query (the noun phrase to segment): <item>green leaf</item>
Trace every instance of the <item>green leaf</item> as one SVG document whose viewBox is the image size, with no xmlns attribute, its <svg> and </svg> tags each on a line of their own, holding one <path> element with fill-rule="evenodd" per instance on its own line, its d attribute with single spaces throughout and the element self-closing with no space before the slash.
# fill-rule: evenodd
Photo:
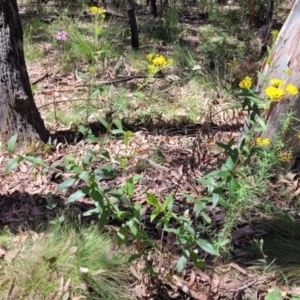
<svg viewBox="0 0 300 300">
<path fill-rule="evenodd" d="M 77 73 L 79 76 L 80 77 L 86 81 L 89 81 L 90 77 L 86 74 L 79 71 L 77 71 Z"/>
<path fill-rule="evenodd" d="M 13 159 L 8 161 L 8 163 L 7 163 L 5 168 L 4 175 L 6 175 L 10 173 L 13 169 L 15 169 L 18 165 L 23 159 L 23 157 L 19 156 Z"/>
<path fill-rule="evenodd" d="M 127 230 L 124 224 L 119 228 L 117 235 L 117 241 L 119 246 L 121 245 L 125 242 L 125 238 L 127 233 Z"/>
<path fill-rule="evenodd" d="M 230 156 L 229 156 L 226 161 L 222 166 L 222 170 L 225 171 L 225 170 L 230 171 L 234 168 L 235 164 L 233 161 L 232 157 Z"/>
<path fill-rule="evenodd" d="M 130 263 L 135 260 L 140 259 L 143 255 L 143 253 L 137 253 L 132 255 L 131 255 L 128 260 L 128 263 Z"/>
<path fill-rule="evenodd" d="M 228 179 L 228 184 L 227 182 L 229 194 L 231 196 L 233 196 L 236 191 L 236 189 L 237 185 L 235 180 L 234 177 L 230 176 Z"/>
<path fill-rule="evenodd" d="M 113 123 L 116 125 L 120 132 L 123 132 L 123 130 L 124 132 L 122 123 L 119 119 L 115 119 L 114 121 L 113 119 Z"/>
<path fill-rule="evenodd" d="M 259 71 L 257 71 L 258 77 L 262 79 L 263 81 L 263 82 L 267 83 L 268 81 L 268 77 L 263 73 Z"/>
<path fill-rule="evenodd" d="M 99 224 L 100 230 L 104 229 L 104 226 L 107 224 L 110 212 L 109 206 L 105 205 L 102 210 L 102 212 L 99 219 Z"/>
<path fill-rule="evenodd" d="M 27 156 L 23 156 L 24 160 L 28 161 L 34 165 L 46 166 L 46 164 L 43 159 L 39 157 Z"/>
<path fill-rule="evenodd" d="M 65 189 L 71 186 L 75 183 L 76 179 L 72 177 L 68 178 L 65 181 L 58 185 L 57 189 L 55 190 L 58 191 L 64 189 Z"/>
<path fill-rule="evenodd" d="M 167 197 L 162 206 L 162 210 L 165 211 L 166 209 L 167 207 L 168 209 L 168 211 L 172 211 L 173 207 L 173 195 L 171 192 Z"/>
<path fill-rule="evenodd" d="M 214 248 L 212 244 L 207 241 L 203 239 L 199 239 L 197 240 L 196 241 L 197 245 L 205 251 L 210 254 L 214 255 L 219 256 L 219 255 L 218 251 Z"/>
<path fill-rule="evenodd" d="M 83 190 L 79 190 L 75 192 L 70 195 L 65 202 L 65 204 L 68 204 L 78 200 L 79 199 L 85 196 L 85 194 L 81 191 Z"/>
<path fill-rule="evenodd" d="M 110 155 L 108 151 L 103 149 L 100 149 L 99 151 L 100 155 L 101 155 L 106 158 L 109 159 L 110 159 Z"/>
<path fill-rule="evenodd" d="M 181 273 L 185 267 L 187 263 L 187 257 L 184 255 L 183 255 L 178 259 L 176 267 L 178 273 Z"/>
<path fill-rule="evenodd" d="M 158 208 L 160 205 L 159 201 L 153 194 L 147 193 L 147 197 L 146 199 L 147 203 L 155 207 L 156 208 Z"/>
<path fill-rule="evenodd" d="M 156 217 L 161 213 L 161 209 L 159 207 L 155 209 L 151 214 L 150 221 L 153 222 Z"/>
<path fill-rule="evenodd" d="M 259 124 L 261 126 L 261 130 L 264 131 L 266 130 L 266 123 L 264 119 L 260 117 L 259 116 L 256 120 Z"/>
<path fill-rule="evenodd" d="M 109 128 L 109 125 L 104 118 L 100 117 L 98 117 L 98 121 L 107 129 Z"/>
<path fill-rule="evenodd" d="M 17 133 L 15 134 L 9 139 L 7 149 L 10 154 L 14 153 L 15 149 L 15 146 L 18 138 L 18 134 Z"/>
<path fill-rule="evenodd" d="M 145 97 L 145 93 L 138 91 L 136 92 L 134 92 L 133 95 L 138 98 L 144 98 Z"/>
<path fill-rule="evenodd" d="M 283 299 L 282 295 L 282 291 L 277 287 L 276 287 L 270 292 L 269 292 L 265 299 L 266 300 L 281 300 Z"/>
</svg>

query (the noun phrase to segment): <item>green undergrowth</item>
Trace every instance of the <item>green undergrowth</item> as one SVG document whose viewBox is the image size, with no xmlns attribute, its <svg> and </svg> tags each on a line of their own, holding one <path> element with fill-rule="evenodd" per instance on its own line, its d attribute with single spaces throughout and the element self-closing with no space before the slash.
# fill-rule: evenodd
<svg viewBox="0 0 300 300">
<path fill-rule="evenodd" d="M 0 236 L 0 246 L 3 258 L 0 262 L 0 275 L 1 279 L 0 290 L 0 298 L 5 299 L 10 295 L 9 299 L 55 299 L 59 297 L 66 299 L 84 296 L 88 299 L 131 299 L 129 288 L 130 276 L 127 269 L 126 256 L 121 250 L 112 250 L 112 241 L 107 235 L 100 233 L 96 226 L 88 227 L 66 223 L 57 225 L 44 233 L 24 232 L 17 235 L 13 235 L 7 231 L 2 232 Z"/>
</svg>

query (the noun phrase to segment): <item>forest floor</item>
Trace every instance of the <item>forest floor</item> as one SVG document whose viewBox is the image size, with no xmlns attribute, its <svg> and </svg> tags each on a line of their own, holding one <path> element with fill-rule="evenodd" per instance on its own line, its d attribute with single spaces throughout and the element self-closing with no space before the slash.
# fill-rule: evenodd
<svg viewBox="0 0 300 300">
<path fill-rule="evenodd" d="M 205 50 L 199 46 L 198 26 L 211 25 L 207 14 L 196 13 L 190 8 L 181 13 L 181 23 L 185 24 L 180 36 L 184 36 L 184 40 L 193 51 L 184 53 L 193 65 L 179 66 L 180 49 L 174 50 L 178 42 L 166 43 L 152 39 L 145 44 L 150 35 L 145 28 L 140 52 L 136 53 L 131 49 L 127 39 L 128 33 L 119 32 L 111 42 L 117 44 L 119 54 L 112 58 L 104 57 L 103 64 L 93 82 L 81 74 L 89 74 L 87 61 L 79 61 L 70 70 L 62 69 L 63 61 L 60 46 L 40 36 L 31 45 L 40 56 L 27 59 L 27 67 L 36 104 L 56 143 L 48 149 L 34 145 L 32 149 L 27 149 L 26 154 L 44 159 L 48 166 L 55 164 L 56 170 L 49 168 L 43 171 L 24 160 L 8 176 L 2 176 L 0 226 L 9 228 L 14 234 L 22 236 L 27 231 L 35 231 L 39 234 L 48 230 L 51 222 L 71 218 L 84 223 L 95 222 L 98 216 L 82 217 L 83 213 L 94 207 L 94 202 L 86 196 L 69 205 L 63 204 L 69 196 L 84 185 L 80 180 L 66 191 L 55 192 L 58 185 L 71 175 L 63 171 L 66 155 L 83 158 L 88 149 L 98 151 L 99 144 L 87 141 L 77 129 L 80 123 L 91 129 L 96 138 L 105 137 L 106 129 L 97 119 L 99 115 L 108 122 L 117 119 L 122 120 L 123 129 L 133 133 L 128 143 L 118 136 L 111 136 L 101 147 L 110 153 L 110 164 L 118 171 L 118 175 L 105 178 L 100 182 L 104 189 L 116 189 L 123 185 L 129 177 L 139 176 L 129 201 L 143 206 L 143 219 L 145 228 L 154 241 L 166 245 L 163 254 L 153 249 L 148 258 L 157 276 L 151 277 L 142 272 L 146 262 L 141 260 L 131 263 L 128 272 L 132 278 L 130 285 L 133 299 L 264 299 L 268 293 L 278 286 L 286 297 L 293 294 L 293 299 L 299 299 L 299 278 L 297 269 L 300 263 L 297 247 L 299 238 L 298 197 L 300 193 L 298 177 L 291 173 L 281 177 L 275 182 L 269 182 L 269 209 L 259 210 L 255 205 L 238 215 L 227 250 L 219 257 L 212 257 L 201 249 L 197 249 L 199 256 L 207 264 L 202 269 L 189 262 L 181 274 L 174 272 L 181 248 L 175 244 L 172 234 L 163 234 L 155 222 L 150 222 L 151 208 L 146 199 L 147 194 L 155 195 L 162 202 L 172 193 L 174 200 L 173 211 L 178 215 L 189 215 L 195 227 L 203 223 L 203 218 L 194 216 L 194 204 L 186 195 L 199 199 L 207 196 L 207 189 L 196 180 L 218 167 L 225 155 L 215 142 L 226 144 L 233 139 L 237 141 L 243 128 L 244 114 L 236 105 L 239 100 L 234 97 L 232 91 L 236 86 L 236 80 L 252 70 L 253 64 L 249 67 L 242 64 L 225 79 L 211 85 L 210 78 L 205 72 L 205 65 L 194 54 Z M 152 51 L 174 58 L 175 65 L 147 81 L 145 55 Z M 199 232 L 202 238 L 213 239 L 215 234 L 220 231 L 226 221 L 226 209 L 220 205 L 207 205 L 205 209 L 212 225 Z M 111 219 L 106 228 L 115 244 L 119 223 Z M 0 154 L 0 165 L 2 174 L 9 158 L 6 152 Z M 47 299 L 62 299 L 62 290 L 69 290 L 64 282 L 58 292 Z M 0 257 L 14 260 L 10 252 L 0 247 Z M 66 28 L 62 20 L 58 20 L 52 30 Z M 96 96 L 92 96 L 91 86 L 102 87 Z M 128 245 L 129 252 L 136 253 L 138 245 Z M 26 45 L 26 30 L 35 25 L 26 19 L 25 40 Z M 120 164 L 120 157 L 126 158 L 126 164 Z M 115 24 L 111 19 L 104 27 Z M 70 294 L 68 299 L 81 299 Z M 293 219 L 288 218 L 283 212 L 288 212 Z M 292 261 L 294 269 L 287 268 Z M 122 18 L 116 22 L 126 24 Z M 45 29 L 39 28 L 35 31 L 40 33 Z M 83 25 L 90 23 L 83 18 Z M 15 284 L 9 285 L 12 291 Z"/>
</svg>

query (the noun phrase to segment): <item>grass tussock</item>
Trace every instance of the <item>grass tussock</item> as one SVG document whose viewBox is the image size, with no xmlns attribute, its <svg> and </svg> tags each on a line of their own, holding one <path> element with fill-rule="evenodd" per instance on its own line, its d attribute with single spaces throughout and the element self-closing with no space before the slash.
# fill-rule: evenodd
<svg viewBox="0 0 300 300">
<path fill-rule="evenodd" d="M 5 299 L 10 295 L 10 299 L 63 299 L 71 299 L 82 296 L 80 299 L 131 299 L 128 285 L 130 277 L 127 271 L 126 258 L 122 253 L 111 251 L 112 241 L 105 235 L 101 234 L 95 226 L 87 228 L 75 228 L 69 225 L 61 225 L 46 233 L 39 234 L 26 232 L 15 237 L 6 231 L 0 237 L 1 254 L 3 258 L 0 263 L 0 298 Z"/>
</svg>

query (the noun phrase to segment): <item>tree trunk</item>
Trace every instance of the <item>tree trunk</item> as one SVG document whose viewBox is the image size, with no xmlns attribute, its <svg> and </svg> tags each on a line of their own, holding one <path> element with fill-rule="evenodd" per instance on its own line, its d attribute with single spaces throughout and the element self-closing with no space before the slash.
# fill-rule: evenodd
<svg viewBox="0 0 300 300">
<path fill-rule="evenodd" d="M 151 0 L 151 11 L 152 15 L 156 18 L 158 16 L 158 12 L 157 7 L 156 0 Z"/>
<path fill-rule="evenodd" d="M 268 0 L 267 9 L 266 21 L 266 25 L 270 24 L 272 21 L 273 16 L 274 4 L 274 0 Z"/>
<path fill-rule="evenodd" d="M 129 20 L 129 23 L 131 31 L 131 38 L 132 48 L 135 49 L 139 49 L 139 38 L 137 22 L 135 14 L 135 10 L 131 0 L 125 0 L 125 5 L 127 12 Z"/>
<path fill-rule="evenodd" d="M 0 0 L 0 135 L 3 143 L 7 142 L 10 137 L 18 132 L 18 147 L 23 147 L 35 141 L 42 139 L 42 141 L 47 142 L 49 134 L 37 109 L 33 97 L 25 62 L 23 48 L 23 32 L 17 6 L 16 0 Z"/>
<path fill-rule="evenodd" d="M 287 20 L 281 30 L 270 55 L 272 61 L 270 65 L 266 64 L 263 72 L 269 80 L 273 78 L 286 79 L 286 83 L 291 83 L 300 88 L 300 54 L 299 50 L 300 32 L 300 0 L 296 0 Z M 260 135 L 264 138 L 268 137 L 271 140 L 281 129 L 280 121 L 284 116 L 287 113 L 292 111 L 295 112 L 295 119 L 286 136 L 285 144 L 286 148 L 294 153 L 296 149 L 299 149 L 299 139 L 297 135 L 300 130 L 300 93 L 296 96 L 290 96 L 279 101 L 272 103 L 270 109 L 266 112 L 267 125 L 267 129 Z M 264 83 L 262 79 L 260 79 L 257 86 L 258 91 L 261 91 L 263 97 L 263 89 Z M 295 157 L 290 162 L 286 164 L 286 169 L 288 170 L 292 167 Z M 286 70 L 291 70 L 291 75 L 286 75 Z"/>
</svg>

